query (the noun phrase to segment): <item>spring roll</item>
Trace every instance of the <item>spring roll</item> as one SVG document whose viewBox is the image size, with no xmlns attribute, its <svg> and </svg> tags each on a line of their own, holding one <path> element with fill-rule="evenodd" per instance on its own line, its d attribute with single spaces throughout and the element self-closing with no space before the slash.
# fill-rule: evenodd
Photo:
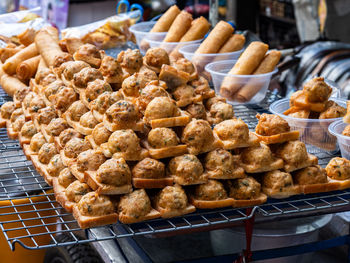
<svg viewBox="0 0 350 263">
<path fill-rule="evenodd" d="M 4 62 L 10 57 L 11 57 L 17 53 L 25 47 L 23 45 L 19 45 L 21 46 L 11 47 L 12 46 L 8 47 L 2 48 L 0 54 L 0 59 L 2 63 L 6 63 Z"/>
<path fill-rule="evenodd" d="M 238 51 L 242 49 L 245 43 L 245 36 L 243 35 L 237 34 L 233 34 L 220 49 L 218 52 L 219 53 L 226 53 L 231 52 Z"/>
<path fill-rule="evenodd" d="M 260 81 L 258 80 L 252 79 L 236 93 L 235 98 L 236 101 L 242 102 L 246 102 L 250 100 L 257 94 L 264 84 L 260 79 Z M 281 55 L 280 51 L 273 50 L 268 53 L 264 58 L 258 67 L 254 72 L 253 75 L 265 74 L 273 71 L 278 63 L 280 59 Z"/>
<path fill-rule="evenodd" d="M 54 30 L 50 29 L 50 26 L 48 30 L 47 28 L 41 30 L 36 34 L 35 39 L 35 44 L 38 50 L 43 58 L 45 62 L 48 67 L 54 66 L 55 62 L 55 58 L 59 56 L 63 56 L 61 55 L 65 53 L 60 49 L 58 42 L 58 39 L 55 38 Z"/>
<path fill-rule="evenodd" d="M 181 11 L 181 13 L 177 16 L 169 29 L 168 33 L 163 41 L 166 42 L 179 42 L 180 40 L 185 34 L 191 26 L 191 24 L 193 20 L 192 15 L 185 11 Z"/>
<path fill-rule="evenodd" d="M 209 31 L 210 27 L 210 23 L 203 17 L 199 17 L 193 21 L 190 28 L 186 33 L 180 40 L 180 42 L 184 42 L 198 40 L 204 38 L 205 34 Z M 179 44 L 171 53 L 170 55 L 169 55 L 171 59 L 175 61 L 183 57 L 179 50 L 183 45 Z"/>
<path fill-rule="evenodd" d="M 195 53 L 198 54 L 202 54 L 217 53 L 220 48 L 229 38 L 233 33 L 234 30 L 232 26 L 226 22 L 222 21 L 220 21 L 214 28 L 210 33 L 208 36 L 202 43 L 196 51 Z"/>
<path fill-rule="evenodd" d="M 42 69 L 44 68 L 48 68 L 43 58 L 41 56 L 40 59 L 38 66 L 37 72 Z"/>
<path fill-rule="evenodd" d="M 19 42 L 25 46 L 28 46 L 34 42 L 34 39 L 36 31 L 32 28 L 28 28 L 22 33 L 18 35 Z"/>
<path fill-rule="evenodd" d="M 18 79 L 18 78 L 10 76 L 5 73 L 4 73 L 1 78 L 0 82 L 1 82 L 2 89 L 10 96 L 12 97 L 18 89 L 24 88 L 28 87 L 23 83 Z"/>
<path fill-rule="evenodd" d="M 34 43 L 26 47 L 21 50 L 11 57 L 7 59 L 2 68 L 3 68 L 4 72 L 8 74 L 8 75 L 12 75 L 16 73 L 17 66 L 22 62 L 39 54 L 37 49 Z"/>
<path fill-rule="evenodd" d="M 255 41 L 250 44 L 240 57 L 228 74 L 233 75 L 248 75 L 253 73 L 257 68 L 260 64 L 264 57 L 268 49 L 268 45 L 261 42 Z M 235 94 L 241 87 L 244 83 L 239 83 L 239 80 L 231 76 L 227 76 L 223 80 L 220 91 L 221 95 L 226 98 L 232 100 Z"/>
<path fill-rule="evenodd" d="M 202 16 L 192 21 L 190 28 L 180 40 L 180 42 L 192 41 L 197 40 L 204 38 L 204 37 L 209 30 L 210 28 L 210 23 Z"/>
<path fill-rule="evenodd" d="M 38 67 L 41 57 L 40 55 L 37 56 L 24 61 L 17 67 L 16 72 L 17 77 L 22 81 L 25 82 L 35 75 L 36 71 L 37 71 Z"/>
<path fill-rule="evenodd" d="M 181 12 L 179 8 L 175 5 L 173 5 L 162 15 L 153 27 L 150 32 L 167 32 L 171 26 L 175 19 L 180 13 Z"/>
</svg>

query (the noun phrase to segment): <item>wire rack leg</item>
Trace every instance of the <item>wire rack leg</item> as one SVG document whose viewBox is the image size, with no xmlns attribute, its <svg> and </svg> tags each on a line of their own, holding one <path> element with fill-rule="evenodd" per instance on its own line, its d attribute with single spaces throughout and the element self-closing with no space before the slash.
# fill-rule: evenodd
<svg viewBox="0 0 350 263">
<path fill-rule="evenodd" d="M 250 218 L 244 221 L 245 225 L 246 246 L 246 248 L 240 256 L 235 262 L 236 263 L 246 263 L 251 262 L 252 258 L 251 244 L 252 240 L 253 231 L 255 218 L 254 213 L 253 216 Z M 252 208 L 247 208 L 246 211 L 246 215 L 250 215 L 252 212 Z"/>
</svg>

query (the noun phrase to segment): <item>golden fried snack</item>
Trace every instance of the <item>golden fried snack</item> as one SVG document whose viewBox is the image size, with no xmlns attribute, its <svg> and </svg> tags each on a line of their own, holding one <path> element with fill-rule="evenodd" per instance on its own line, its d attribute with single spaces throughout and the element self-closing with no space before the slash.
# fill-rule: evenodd
<svg viewBox="0 0 350 263">
<path fill-rule="evenodd" d="M 67 142 L 64 148 L 60 152 L 62 160 L 65 166 L 70 166 L 74 161 L 75 163 L 76 159 L 80 153 L 88 150 L 92 148 L 90 144 L 86 139 L 75 137 L 72 138 L 72 139 Z"/>
<path fill-rule="evenodd" d="M 16 73 L 17 77 L 21 80 L 25 82 L 26 81 L 33 77 L 37 71 L 39 63 L 41 59 L 41 56 L 39 55 L 34 57 L 33 57 L 24 61 L 17 66 Z"/>
<path fill-rule="evenodd" d="M 197 40 L 204 38 L 205 34 L 209 31 L 210 27 L 210 23 L 202 16 L 192 21 L 191 26 L 186 33 L 182 37 L 180 40 L 180 42 L 192 41 Z"/>
<path fill-rule="evenodd" d="M 160 161 L 150 158 L 145 158 L 137 163 L 132 170 L 132 180 L 134 188 L 162 188 L 169 185 L 173 185 L 173 178 L 166 176 L 165 169 L 165 165 Z"/>
<path fill-rule="evenodd" d="M 173 5 L 162 15 L 153 27 L 150 32 L 167 32 L 171 26 L 176 17 L 180 14 L 181 11 L 180 10 L 176 5 Z"/>
<path fill-rule="evenodd" d="M 170 63 L 169 57 L 166 51 L 163 49 L 159 47 L 154 47 L 156 48 L 152 48 L 148 49 L 143 59 L 143 61 L 144 65 L 157 73 L 159 73 L 161 68 L 163 64 L 165 64 L 169 65 Z"/>
<path fill-rule="evenodd" d="M 68 168 L 62 170 L 57 178 L 53 178 L 53 185 L 55 193 L 56 201 L 64 208 L 69 212 L 72 212 L 74 205 L 80 201 L 83 196 L 91 191 L 91 189 L 86 183 L 82 183 L 75 179 L 73 175 L 70 172 Z"/>
<path fill-rule="evenodd" d="M 325 111 L 321 112 L 319 116 L 319 119 L 327 119 L 344 117 L 346 113 L 346 109 L 335 102 L 333 101 L 328 101 L 326 107 Z"/>
<path fill-rule="evenodd" d="M 3 64 L 2 68 L 4 72 L 10 75 L 12 75 L 16 73 L 16 69 L 18 65 L 22 62 L 39 54 L 37 49 L 34 43 L 24 48 L 11 57 L 7 59 L 5 63 Z"/>
<path fill-rule="evenodd" d="M 323 77 L 316 77 L 307 82 L 304 86 L 303 89 L 304 92 L 308 102 L 315 103 L 321 102 L 326 102 L 329 98 L 332 92 L 332 88 L 325 82 Z"/>
<path fill-rule="evenodd" d="M 14 55 L 23 49 L 24 47 L 23 45 L 19 46 L 12 46 L 8 45 L 7 47 L 0 49 L 0 59 L 2 63 L 5 63 L 6 60 Z"/>
<path fill-rule="evenodd" d="M 221 47 L 229 38 L 232 34 L 234 30 L 232 26 L 224 21 L 220 21 L 214 28 L 207 37 L 198 48 L 195 53 L 198 54 L 202 54 L 217 53 L 218 51 Z"/>
<path fill-rule="evenodd" d="M 191 26 L 192 20 L 193 20 L 192 15 L 185 11 L 181 11 L 179 15 L 177 16 L 176 17 L 169 29 L 167 34 L 163 41 L 166 42 L 179 42 L 180 40 L 185 34 Z"/>
<path fill-rule="evenodd" d="M 258 67 L 253 73 L 253 75 L 256 75 L 268 73 L 273 71 L 280 60 L 281 52 L 279 51 L 272 50 L 266 55 Z M 262 87 L 263 84 L 254 79 L 252 79 L 235 94 L 235 100 L 236 100 L 240 102 L 245 102 L 251 100 L 258 92 Z"/>
<path fill-rule="evenodd" d="M 190 74 L 186 72 L 179 70 L 172 66 L 167 65 L 163 64 L 165 65 L 162 65 L 161 70 L 159 76 L 159 80 L 165 81 L 168 87 L 172 89 L 182 85 L 184 85 L 188 82 L 190 78 Z"/>
<path fill-rule="evenodd" d="M 336 157 L 332 159 L 331 159 L 327 166 L 326 167 L 327 176 L 332 179 L 335 180 L 347 182 L 348 182 L 349 185 L 350 179 L 350 161 L 344 158 Z"/>
<path fill-rule="evenodd" d="M 25 144 L 23 147 L 23 151 L 29 161 L 30 160 L 32 155 L 37 155 L 39 151 L 43 144 L 47 143 L 47 142 L 44 136 L 41 132 L 37 132 L 32 138 L 31 137 L 30 144 Z"/>
<path fill-rule="evenodd" d="M 73 57 L 75 61 L 83 61 L 87 63 L 91 66 L 97 68 L 99 68 L 101 64 L 101 54 L 98 48 L 95 46 L 91 44 L 85 44 L 81 46 L 80 46 L 77 51 L 73 54 Z"/>
<path fill-rule="evenodd" d="M 229 151 L 222 149 L 217 149 L 208 153 L 205 158 L 205 163 L 204 163 L 207 175 L 211 179 L 232 179 L 241 178 L 245 177 L 244 169 L 240 165 L 241 160 L 239 155 L 232 155 Z"/>
<path fill-rule="evenodd" d="M 173 177 L 175 183 L 182 185 L 193 185 L 205 183 L 207 180 L 207 174 L 204 173 L 204 170 L 202 165 L 198 158 L 194 155 L 190 154 L 183 154 L 185 155 L 178 156 L 171 159 L 168 165 L 168 172 L 170 177 Z"/>
<path fill-rule="evenodd" d="M 58 43 L 58 39 L 55 39 L 55 35 L 51 33 L 47 30 L 51 30 L 49 26 L 48 28 L 40 30 L 36 35 L 35 38 L 35 45 L 37 49 L 43 58 L 45 62 L 48 67 L 54 66 L 56 63 L 57 58 L 58 58 L 64 54 L 65 54 L 60 48 Z"/>
<path fill-rule="evenodd" d="M 3 90 L 10 96 L 14 96 L 15 93 L 19 90 L 23 89 L 27 89 L 28 87 L 17 78 L 4 74 L 1 78 L 1 85 Z"/>
<path fill-rule="evenodd" d="M 121 197 L 120 201 L 118 205 L 119 221 L 126 224 L 136 223 L 142 221 L 149 220 L 160 217 L 160 213 L 156 210 L 151 207 L 151 202 L 145 190 L 143 189 L 139 189 L 132 192 Z"/>
<path fill-rule="evenodd" d="M 302 188 L 298 185 L 294 185 L 293 180 L 293 179 L 290 173 L 285 172 L 278 170 L 274 170 L 276 171 L 271 171 L 264 174 L 262 182 L 262 188 L 263 192 L 269 196 L 269 197 L 281 199 L 282 198 L 287 198 L 293 195 L 299 194 L 302 192 Z"/>
<path fill-rule="evenodd" d="M 84 44 L 82 40 L 79 38 L 67 38 L 65 39 L 67 52 L 72 55 Z"/>
<path fill-rule="evenodd" d="M 131 172 L 127 163 L 123 158 L 113 158 L 106 161 L 95 171 L 85 171 L 85 180 L 89 186 L 99 194 L 113 195 L 130 193 L 132 191 L 131 178 Z"/>
<path fill-rule="evenodd" d="M 233 198 L 233 207 L 240 207 L 253 206 L 261 204 L 266 202 L 267 197 L 261 190 L 261 183 L 257 182 L 255 178 L 249 176 L 245 178 L 237 179 L 228 182 L 229 193 L 229 197 Z"/>
<path fill-rule="evenodd" d="M 6 102 L 1 106 L 0 111 L 0 126 L 1 128 L 5 128 L 5 127 L 10 124 L 7 123 L 10 123 L 10 118 L 12 114 L 16 109 L 16 106 L 14 102 L 10 101 L 8 102 Z"/>
<path fill-rule="evenodd" d="M 276 115 L 270 114 L 265 114 L 265 113 L 261 115 L 259 114 L 255 115 L 259 121 L 257 127 L 256 125 L 255 133 L 261 141 L 267 144 L 271 144 L 280 143 L 288 141 L 297 140 L 299 137 L 299 131 L 291 131 L 288 122 L 282 118 Z"/>
<path fill-rule="evenodd" d="M 295 183 L 300 186 L 303 190 L 301 191 L 305 194 L 315 193 L 322 192 L 334 191 L 339 189 L 342 184 L 327 177 L 326 170 L 318 165 L 308 167 L 304 168 L 293 173 L 293 178 Z"/>
<path fill-rule="evenodd" d="M 118 214 L 114 210 L 114 206 L 110 199 L 106 196 L 100 195 L 96 192 L 90 192 L 83 196 L 77 204 L 73 206 L 73 214 L 77 221 L 79 225 L 82 229 L 95 227 L 103 225 L 114 224 L 118 221 Z"/>
<path fill-rule="evenodd" d="M 132 129 L 136 131 L 144 131 L 145 127 L 144 122 L 140 119 L 141 115 L 137 108 L 137 107 L 134 103 L 124 100 L 119 100 L 107 109 L 106 113 L 104 115 L 103 122 L 106 128 L 111 132 L 122 129 Z"/>
<path fill-rule="evenodd" d="M 242 54 L 236 63 L 233 67 L 228 74 L 233 75 L 247 75 L 251 74 L 255 71 L 262 61 L 268 49 L 268 45 L 261 42 L 256 41 L 252 42 Z M 229 98 L 233 99 L 236 92 L 241 88 L 240 84 L 235 83 L 234 77 L 227 76 L 224 79 L 221 86 L 220 92 L 223 97 Z"/>
<path fill-rule="evenodd" d="M 241 50 L 244 46 L 245 42 L 245 36 L 240 34 L 233 34 L 219 50 L 217 53 L 224 53 L 233 52 Z"/>
<path fill-rule="evenodd" d="M 275 150 L 276 157 L 283 159 L 284 163 L 284 169 L 286 172 L 290 172 L 304 168 L 309 166 L 318 164 L 318 160 L 316 156 L 307 153 L 306 147 L 304 143 L 300 141 L 294 140 L 296 141 L 289 141 L 280 145 L 276 146 L 276 152 Z"/>
<path fill-rule="evenodd" d="M 152 128 L 167 127 L 183 126 L 187 124 L 190 120 L 189 116 L 183 113 L 178 107 L 173 100 L 167 97 L 155 97 L 147 106 L 144 115 L 144 121 L 149 124 Z"/>
<path fill-rule="evenodd" d="M 241 156 L 242 163 L 241 165 L 247 173 L 257 173 L 270 171 L 280 169 L 282 169 L 284 166 L 283 160 L 274 156 L 270 148 L 266 145 L 262 143 L 258 146 L 246 148 L 242 151 Z"/>
<path fill-rule="evenodd" d="M 293 106 L 290 108 L 282 114 L 292 117 L 297 118 L 301 118 L 305 119 L 309 118 L 310 114 L 310 111 L 308 110 L 304 110 L 294 106 Z"/>
<path fill-rule="evenodd" d="M 134 131 L 130 129 L 125 130 L 118 130 L 112 133 L 108 139 L 108 142 L 100 144 L 101 149 L 107 158 L 113 156 L 119 158 L 121 157 L 126 160 L 131 161 L 136 161 L 141 160 L 148 157 L 148 152 L 146 149 L 142 148 L 140 144 L 140 140 Z"/>
<path fill-rule="evenodd" d="M 85 178 L 84 173 L 85 173 L 89 171 L 96 171 L 106 160 L 106 159 L 102 152 L 99 150 L 88 149 L 88 150 L 81 152 L 77 157 L 76 162 L 72 163 L 69 168 L 70 168 L 71 173 L 76 177 L 76 179 L 82 182 L 85 182 Z"/>
<path fill-rule="evenodd" d="M 34 40 L 36 32 L 33 28 L 27 28 L 25 31 L 18 35 L 19 42 L 25 46 L 28 46 L 34 42 Z"/>
<path fill-rule="evenodd" d="M 240 119 L 230 119 L 221 122 L 214 127 L 213 132 L 215 137 L 220 140 L 223 145 L 223 149 L 229 150 L 239 148 L 243 148 L 253 146 L 258 146 L 259 142 L 258 138 L 254 133 L 250 132 L 247 124 Z"/>
<path fill-rule="evenodd" d="M 19 134 L 19 141 L 22 148 L 24 144 L 28 144 L 31 142 L 31 138 L 37 133 L 37 131 L 34 125 L 33 121 L 30 120 L 25 123 L 24 124 L 21 128 L 21 130 Z"/>
<path fill-rule="evenodd" d="M 198 120 L 194 119 L 186 125 L 184 129 L 182 134 L 181 141 L 187 145 L 188 151 L 191 154 L 198 155 L 199 153 L 203 153 L 211 151 L 217 148 L 222 147 L 222 143 L 218 140 L 215 137 L 209 123 L 204 120 Z"/>
<path fill-rule="evenodd" d="M 193 212 L 197 209 L 192 205 L 188 204 L 188 200 L 185 192 L 181 186 L 177 184 L 173 186 L 168 186 L 164 188 L 157 194 L 155 198 L 154 205 L 155 209 L 160 212 L 162 218 L 169 218 L 179 216 Z"/>
<path fill-rule="evenodd" d="M 233 200 L 232 198 L 228 198 L 226 191 L 222 183 L 216 180 L 208 180 L 207 183 L 196 186 L 194 190 L 194 193 L 190 195 L 189 199 L 191 204 L 193 204 L 196 208 L 205 209 L 221 208 L 222 207 L 232 206 Z"/>
<path fill-rule="evenodd" d="M 149 151 L 149 155 L 153 158 L 157 159 L 161 159 L 181 155 L 187 153 L 187 145 L 179 145 L 179 139 L 176 134 L 172 129 L 168 128 L 155 128 L 149 132 L 147 140 L 143 140 L 142 142 L 145 148 Z"/>
</svg>

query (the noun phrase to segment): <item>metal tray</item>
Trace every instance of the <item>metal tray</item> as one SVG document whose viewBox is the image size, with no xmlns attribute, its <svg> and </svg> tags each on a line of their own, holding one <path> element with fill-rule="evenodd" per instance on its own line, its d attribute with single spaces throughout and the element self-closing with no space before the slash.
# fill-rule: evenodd
<svg viewBox="0 0 350 263">
<path fill-rule="evenodd" d="M 130 225 L 117 224 L 93 229 L 93 230 L 81 230 L 71 214 L 66 212 L 55 200 L 52 189 L 35 170 L 30 162 L 25 157 L 17 141 L 9 140 L 6 133 L 6 129 L 0 129 L 0 227 L 11 249 L 14 250 L 16 242 L 28 249 L 39 249 L 58 246 L 64 246 L 82 243 L 93 242 L 140 235 L 151 235 L 158 236 L 210 230 L 228 227 L 240 224 L 245 220 L 255 216 L 257 222 L 337 212 L 349 210 L 350 196 L 350 190 L 341 191 L 311 195 L 302 195 L 282 200 L 270 200 L 265 204 L 249 209 L 244 208 L 238 209 L 229 208 L 210 210 L 199 210 L 195 213 L 172 219 L 158 219 Z M 248 125 L 251 130 L 257 124 L 256 113 L 268 112 L 268 105 L 280 97 L 269 92 L 267 98 L 259 105 L 235 106 L 235 115 L 243 119 Z M 320 165 L 326 164 L 332 156 L 325 154 L 318 154 Z M 70 241 L 62 242 L 57 240 L 56 235 L 63 233 L 71 237 Z M 1 89 L 0 94 L 0 104 L 8 100 L 4 93 Z"/>
</svg>

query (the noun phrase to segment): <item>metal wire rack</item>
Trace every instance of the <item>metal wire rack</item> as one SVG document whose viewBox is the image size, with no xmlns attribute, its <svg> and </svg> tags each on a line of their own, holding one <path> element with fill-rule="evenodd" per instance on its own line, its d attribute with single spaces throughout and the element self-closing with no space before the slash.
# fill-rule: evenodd
<svg viewBox="0 0 350 263">
<path fill-rule="evenodd" d="M 158 235 L 170 232 L 183 231 L 192 231 L 228 227 L 250 218 L 254 215 L 259 216 L 263 219 L 293 214 L 298 215 L 305 213 L 309 215 L 314 212 L 327 211 L 340 207 L 347 210 L 350 202 L 350 191 L 341 191 L 334 193 L 327 193 L 315 195 L 300 196 L 281 201 L 270 201 L 266 204 L 250 209 L 234 209 L 230 208 L 211 210 L 200 210 L 195 213 L 176 218 L 166 220 L 162 219 L 157 219 L 146 222 L 128 225 L 119 224 L 88 230 L 81 230 L 74 218 L 56 203 L 52 189 L 36 171 L 24 155 L 17 141 L 9 140 L 4 129 L 0 129 L 0 227 L 11 249 L 14 250 L 16 242 L 27 249 L 38 249 L 59 246 L 66 246 L 81 243 L 100 241 L 124 237 L 142 235 Z M 257 122 L 255 117 L 256 113 L 266 112 L 269 104 L 279 97 L 270 93 L 268 97 L 260 106 L 235 106 L 235 115 L 241 118 L 248 124 L 249 128 L 254 128 Z M 318 156 L 321 165 L 327 162 L 332 156 L 325 154 Z M 63 233 L 69 236 L 71 240 L 63 242 L 56 236 Z M 0 105 L 8 99 L 2 90 L 0 92 Z"/>
</svg>

